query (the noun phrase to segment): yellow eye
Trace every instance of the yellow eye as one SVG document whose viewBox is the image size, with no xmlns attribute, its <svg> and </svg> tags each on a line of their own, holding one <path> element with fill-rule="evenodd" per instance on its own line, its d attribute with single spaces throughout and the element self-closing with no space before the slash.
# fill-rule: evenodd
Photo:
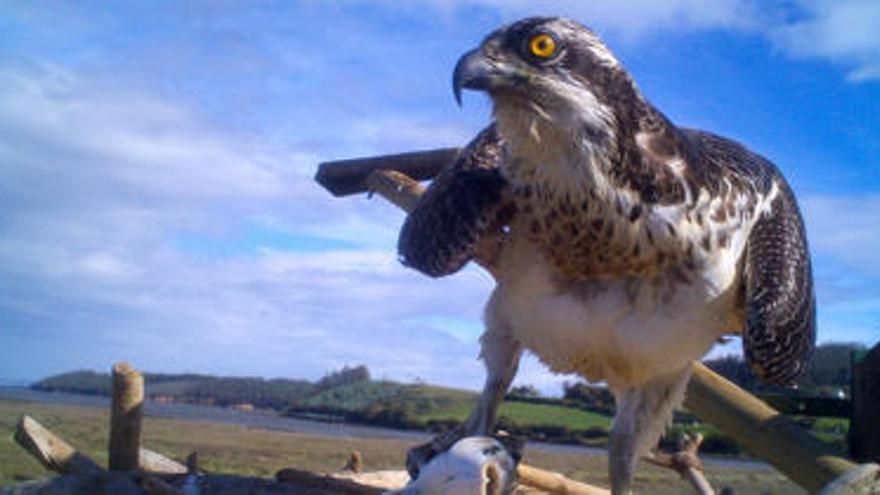
<svg viewBox="0 0 880 495">
<path fill-rule="evenodd" d="M 529 43 L 529 48 L 532 54 L 541 58 L 549 58 L 555 54 L 557 47 L 556 41 L 550 34 L 539 34 L 532 37 Z"/>
</svg>

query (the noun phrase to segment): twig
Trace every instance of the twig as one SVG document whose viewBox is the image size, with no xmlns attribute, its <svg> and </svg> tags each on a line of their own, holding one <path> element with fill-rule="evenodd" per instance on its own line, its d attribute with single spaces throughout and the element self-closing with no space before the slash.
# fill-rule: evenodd
<svg viewBox="0 0 880 495">
<path fill-rule="evenodd" d="M 652 464 L 674 470 L 690 482 L 699 495 L 714 495 L 714 490 L 708 482 L 703 473 L 702 463 L 698 456 L 698 450 L 704 438 L 699 432 L 692 436 L 685 434 L 680 438 L 678 446 L 679 451 L 673 454 L 656 452 L 644 459 Z"/>
<path fill-rule="evenodd" d="M 380 169 L 372 172 L 366 179 L 366 185 L 370 193 L 378 193 L 389 201 L 407 212 L 412 211 L 420 196 L 424 193 L 425 189 L 419 182 L 400 172 L 393 170 Z"/>
<path fill-rule="evenodd" d="M 350 456 L 346 464 L 341 471 L 347 471 L 353 473 L 361 473 L 363 466 L 363 460 L 362 455 L 358 450 L 353 450 L 350 452 Z"/>
</svg>

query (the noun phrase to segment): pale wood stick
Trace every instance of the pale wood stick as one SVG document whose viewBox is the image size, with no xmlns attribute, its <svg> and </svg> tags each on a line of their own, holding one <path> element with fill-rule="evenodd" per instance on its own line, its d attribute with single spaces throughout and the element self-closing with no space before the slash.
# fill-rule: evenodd
<svg viewBox="0 0 880 495">
<path fill-rule="evenodd" d="M 188 470 L 187 466 L 154 451 L 140 447 L 139 452 L 139 466 L 141 470 L 152 473 L 175 474 L 186 474 Z"/>
<path fill-rule="evenodd" d="M 807 431 L 762 401 L 711 370 L 701 363 L 694 363 L 692 378 L 689 383 L 684 405 L 702 420 L 712 424 L 731 436 L 750 453 L 764 459 L 785 475 L 809 492 L 816 492 L 857 466 L 850 461 L 834 455 L 828 447 Z"/>
<path fill-rule="evenodd" d="M 366 184 L 370 192 L 378 193 L 393 204 L 408 212 L 412 211 L 416 204 L 419 198 L 425 192 L 425 187 L 417 181 L 402 173 L 394 170 L 386 170 L 382 169 L 373 171 L 366 179 Z"/>
<path fill-rule="evenodd" d="M 685 434 L 679 441 L 679 451 L 673 454 L 668 454 L 656 452 L 644 459 L 652 464 L 674 470 L 690 482 L 699 495 L 712 495 L 716 493 L 705 477 L 702 470 L 702 463 L 698 456 L 699 447 L 703 440 L 703 436 L 698 433 L 693 436 Z"/>
<path fill-rule="evenodd" d="M 554 495 L 610 495 L 610 491 L 606 489 L 589 485 L 569 479 L 562 474 L 545 470 L 520 463 L 517 468 L 517 472 L 519 483 L 534 488 L 541 490 Z"/>
<path fill-rule="evenodd" d="M 139 450 L 143 400 L 144 402 L 144 385 L 143 376 L 127 363 L 118 363 L 113 368 L 112 398 L 110 426 L 109 455 L 109 469 L 115 471 L 131 471 L 139 468 Z"/>
<path fill-rule="evenodd" d="M 14 438 L 17 443 L 36 458 L 46 469 L 63 474 L 97 473 L 104 470 L 95 461 L 81 453 L 61 438 L 51 432 L 34 419 L 25 415 L 19 421 Z"/>
</svg>

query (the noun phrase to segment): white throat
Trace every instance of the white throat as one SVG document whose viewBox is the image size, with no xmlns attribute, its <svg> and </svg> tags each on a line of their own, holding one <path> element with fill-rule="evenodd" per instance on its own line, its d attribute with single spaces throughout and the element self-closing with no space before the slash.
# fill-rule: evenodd
<svg viewBox="0 0 880 495">
<path fill-rule="evenodd" d="M 560 193 L 584 192 L 589 189 L 603 189 L 607 182 L 607 174 L 612 165 L 610 161 L 615 152 L 615 134 L 612 111 L 598 101 L 592 93 L 581 87 L 566 81 L 555 84 L 553 91 L 562 103 L 555 105 L 556 111 L 548 111 L 546 107 L 533 100 L 526 101 L 521 98 L 501 95 L 495 97 L 494 113 L 499 132 L 506 144 L 508 157 L 503 170 L 508 179 L 515 183 L 544 183 Z"/>
</svg>

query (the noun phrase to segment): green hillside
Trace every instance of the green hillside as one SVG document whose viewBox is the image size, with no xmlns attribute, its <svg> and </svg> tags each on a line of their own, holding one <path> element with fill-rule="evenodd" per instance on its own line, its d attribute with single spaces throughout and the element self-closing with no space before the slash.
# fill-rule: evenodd
<svg viewBox="0 0 880 495">
<path fill-rule="evenodd" d="M 289 415 L 304 417 L 322 417 L 353 422 L 399 428 L 440 430 L 452 427 L 466 418 L 475 406 L 478 397 L 476 393 L 456 389 L 419 384 L 406 384 L 384 381 L 364 381 L 330 389 L 314 395 L 288 411 Z M 573 443 L 602 443 L 606 439 L 611 420 L 609 416 L 565 405 L 560 401 L 544 400 L 552 403 L 536 403 L 508 400 L 501 407 L 499 413 L 500 426 L 513 433 L 539 439 Z"/>
</svg>

